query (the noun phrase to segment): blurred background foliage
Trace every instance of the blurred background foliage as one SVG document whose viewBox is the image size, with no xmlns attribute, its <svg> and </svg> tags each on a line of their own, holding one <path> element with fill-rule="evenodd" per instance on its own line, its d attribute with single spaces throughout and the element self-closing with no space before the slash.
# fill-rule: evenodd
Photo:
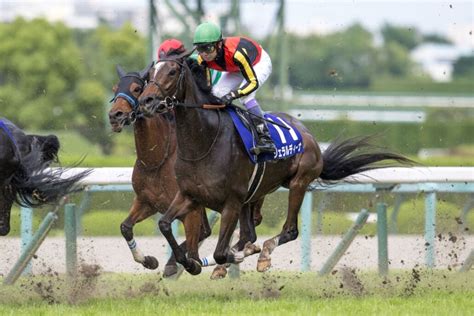
<svg viewBox="0 0 474 316">
<path fill-rule="evenodd" d="M 112 95 L 111 89 L 116 79 L 115 65 L 122 64 L 126 69 L 135 70 L 144 68 L 146 47 L 144 38 L 137 33 L 129 23 L 118 29 L 113 29 L 104 24 L 93 30 L 82 30 L 70 29 L 61 23 L 51 23 L 42 19 L 26 20 L 18 17 L 13 23 L 0 24 L 0 96 L 1 115 L 7 117 L 21 127 L 31 130 L 70 130 L 78 133 L 100 148 L 102 154 L 111 154 L 113 146 L 110 137 L 110 129 L 106 120 L 107 101 Z"/>
</svg>

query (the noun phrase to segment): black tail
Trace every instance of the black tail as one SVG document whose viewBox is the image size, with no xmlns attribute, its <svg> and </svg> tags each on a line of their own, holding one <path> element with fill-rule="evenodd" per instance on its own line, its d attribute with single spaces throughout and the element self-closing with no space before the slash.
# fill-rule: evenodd
<svg viewBox="0 0 474 316">
<path fill-rule="evenodd" d="M 66 168 L 48 168 L 50 161 L 44 162 L 42 148 L 37 144 L 32 144 L 31 153 L 21 158 L 21 167 L 14 175 L 10 183 L 16 193 L 16 202 L 22 206 L 29 207 L 36 207 L 47 204 L 54 204 L 63 196 L 80 190 L 77 184 L 80 180 L 87 176 L 93 170 L 87 170 L 75 175 L 66 178 L 61 175 L 68 169 Z"/>
<path fill-rule="evenodd" d="M 324 166 L 320 178 L 325 182 L 340 180 L 348 176 L 369 170 L 404 165 L 413 165 L 415 162 L 399 154 L 385 151 L 381 148 L 370 143 L 373 136 L 363 136 L 361 137 L 356 137 L 344 140 L 337 140 L 330 145 L 323 153 L 323 160 Z M 387 160 L 391 160 L 393 164 L 374 164 Z"/>
</svg>

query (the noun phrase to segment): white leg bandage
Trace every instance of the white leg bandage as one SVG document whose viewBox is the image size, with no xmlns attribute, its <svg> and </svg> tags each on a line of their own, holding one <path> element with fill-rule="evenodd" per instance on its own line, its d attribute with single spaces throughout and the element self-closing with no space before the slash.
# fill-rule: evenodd
<svg viewBox="0 0 474 316">
<path fill-rule="evenodd" d="M 134 260 L 139 263 L 143 263 L 145 261 L 145 257 L 138 247 L 137 246 L 136 241 L 133 239 L 129 240 L 131 241 L 127 241 L 127 243 L 132 253 Z"/>
<path fill-rule="evenodd" d="M 216 262 L 213 256 L 207 256 L 209 257 L 202 258 L 200 259 L 202 263 L 202 265 L 203 267 L 216 265 Z"/>
</svg>

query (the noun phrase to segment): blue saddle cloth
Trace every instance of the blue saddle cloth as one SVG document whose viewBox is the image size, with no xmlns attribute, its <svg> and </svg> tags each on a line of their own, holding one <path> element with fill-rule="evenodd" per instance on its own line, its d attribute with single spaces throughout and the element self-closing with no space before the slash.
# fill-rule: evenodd
<svg viewBox="0 0 474 316">
<path fill-rule="evenodd" d="M 269 120 L 288 127 L 290 129 L 286 129 L 274 124 L 267 122 L 267 125 L 277 150 L 275 155 L 267 153 L 257 156 L 251 153 L 251 148 L 255 147 L 255 141 L 253 136 L 249 129 L 247 129 L 234 108 L 227 108 L 228 113 L 231 115 L 234 125 L 238 132 L 242 140 L 245 145 L 246 151 L 253 163 L 264 162 L 264 161 L 273 160 L 285 159 L 295 155 L 304 151 L 302 139 L 300 132 L 280 117 L 272 114 L 265 114 L 264 117 Z"/>
</svg>

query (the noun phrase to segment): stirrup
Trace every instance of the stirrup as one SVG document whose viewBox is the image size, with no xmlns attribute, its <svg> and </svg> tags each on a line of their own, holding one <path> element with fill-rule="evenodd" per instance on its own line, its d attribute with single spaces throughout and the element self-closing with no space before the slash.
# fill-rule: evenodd
<svg viewBox="0 0 474 316">
<path fill-rule="evenodd" d="M 274 145 L 270 144 L 257 144 L 256 146 L 250 149 L 250 152 L 258 156 L 259 155 L 265 153 L 270 153 L 275 154 L 276 150 Z"/>
<path fill-rule="evenodd" d="M 261 151 L 259 147 L 257 146 L 256 146 L 252 148 L 251 147 L 250 152 L 253 154 L 258 156 L 259 154 L 260 156 Z"/>
</svg>

